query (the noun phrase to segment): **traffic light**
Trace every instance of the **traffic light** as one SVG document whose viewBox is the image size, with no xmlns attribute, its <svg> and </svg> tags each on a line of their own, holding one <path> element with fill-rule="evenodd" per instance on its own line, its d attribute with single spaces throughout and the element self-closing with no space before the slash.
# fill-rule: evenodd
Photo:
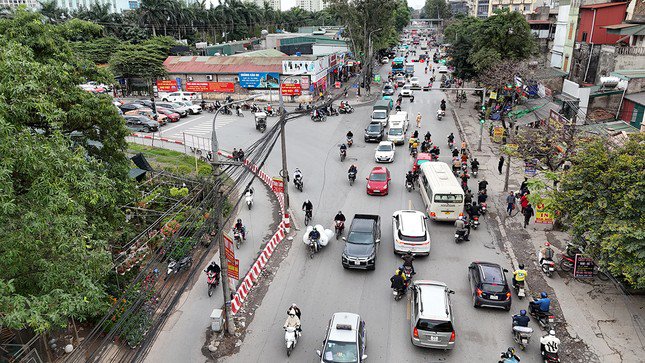
<svg viewBox="0 0 645 363">
<path fill-rule="evenodd" d="M 485 123 L 486 115 L 486 106 L 484 105 L 481 106 L 481 110 L 479 113 L 479 121 L 482 125 L 483 124 Z"/>
</svg>

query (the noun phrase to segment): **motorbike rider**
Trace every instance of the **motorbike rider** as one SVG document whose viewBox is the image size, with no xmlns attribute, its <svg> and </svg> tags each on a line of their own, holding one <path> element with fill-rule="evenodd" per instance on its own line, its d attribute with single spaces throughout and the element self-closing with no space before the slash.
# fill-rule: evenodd
<svg viewBox="0 0 645 363">
<path fill-rule="evenodd" d="M 442 99 L 440 106 L 441 111 L 445 112 L 446 108 L 446 103 L 445 99 Z"/>
<path fill-rule="evenodd" d="M 449 143 L 454 143 L 454 138 L 455 138 L 452 132 L 448 135 L 448 137 L 447 138 Z"/>
<path fill-rule="evenodd" d="M 465 217 L 461 216 L 455 221 L 455 226 L 457 229 L 457 231 L 464 234 L 464 241 L 469 241 L 470 227 L 470 226 L 465 219 Z"/>
<path fill-rule="evenodd" d="M 479 162 L 476 157 L 471 162 L 471 169 L 473 172 L 478 171 L 479 166 Z"/>
<path fill-rule="evenodd" d="M 296 316 L 300 319 L 301 319 L 301 311 L 297 305 L 295 304 L 297 303 L 292 303 L 288 310 L 287 309 L 287 313 L 288 315 L 290 310 L 294 310 Z"/>
<path fill-rule="evenodd" d="M 290 308 L 288 311 L 288 316 L 284 324 L 284 328 L 285 330 L 289 327 L 294 328 L 299 332 L 300 330 L 301 322 L 294 309 Z"/>
<path fill-rule="evenodd" d="M 246 191 L 245 196 L 250 197 L 248 196 L 252 197 L 254 193 L 254 189 L 252 187 L 250 188 Z"/>
<path fill-rule="evenodd" d="M 406 287 L 405 277 L 403 271 L 399 269 L 395 272 L 395 275 L 391 277 L 390 282 L 391 280 L 391 288 L 396 290 L 397 291 L 404 291 Z"/>
<path fill-rule="evenodd" d="M 319 248 L 319 242 L 321 235 L 319 231 L 314 227 L 310 232 L 308 236 L 309 239 L 315 243 L 315 246 L 316 252 Z"/>
<path fill-rule="evenodd" d="M 294 172 L 294 180 L 298 180 L 302 181 L 303 175 L 299 168 L 296 168 Z"/>
<path fill-rule="evenodd" d="M 313 205 L 311 201 L 308 199 L 306 199 L 302 206 L 302 210 L 307 212 L 312 213 L 313 209 Z"/>
<path fill-rule="evenodd" d="M 509 347 L 507 351 L 502 353 L 500 357 L 501 358 L 505 360 L 499 361 L 500 363 L 509 362 L 520 362 L 520 358 L 515 354 L 515 349 L 511 347 Z"/>
<path fill-rule="evenodd" d="M 349 139 L 353 139 L 353 134 L 351 130 L 347 132 L 346 137 L 349 141 Z"/>
<path fill-rule="evenodd" d="M 234 226 L 234 228 L 240 232 L 242 236 L 243 240 L 245 240 L 246 235 L 245 234 L 246 231 L 241 219 L 238 218 Z"/>
<path fill-rule="evenodd" d="M 464 195 L 464 203 L 467 205 L 471 204 L 473 195 L 472 196 L 472 191 L 471 193 L 470 189 L 466 189 Z"/>
<path fill-rule="evenodd" d="M 513 272 L 513 280 L 512 278 L 513 286 L 515 287 L 520 284 L 524 282 L 526 278 L 528 273 L 527 272 L 524 268 L 524 265 L 525 264 L 521 263 L 518 265 L 518 269 Z"/>
<path fill-rule="evenodd" d="M 485 178 L 478 183 L 478 187 L 479 191 L 486 190 L 487 188 L 488 183 Z"/>
<path fill-rule="evenodd" d="M 415 275 L 416 273 L 412 262 L 415 258 L 411 251 L 408 251 L 400 257 L 404 260 L 403 267 L 410 267 L 411 271 L 411 275 Z"/>
<path fill-rule="evenodd" d="M 530 320 L 529 316 L 525 315 L 527 314 L 526 310 L 522 309 L 521 311 L 520 309 L 520 313 L 518 316 L 517 314 L 513 316 L 513 326 L 529 327 L 528 326 Z"/>
<path fill-rule="evenodd" d="M 431 142 L 431 134 L 428 130 L 424 136 L 424 140 L 428 142 Z"/>
<path fill-rule="evenodd" d="M 539 252 L 539 262 L 541 266 L 543 262 L 542 261 L 547 260 L 551 261 L 553 259 L 554 253 L 550 246 L 551 246 L 549 242 L 547 241 L 544 246 Z"/>
<path fill-rule="evenodd" d="M 470 218 L 473 219 L 480 216 L 480 208 L 476 201 L 472 201 L 467 207 L 467 212 Z"/>
<path fill-rule="evenodd" d="M 560 341 L 555 335 L 555 330 L 551 329 L 548 334 L 541 337 L 540 342 L 541 352 L 543 356 L 544 353 L 557 354 L 559 349 Z"/>
<path fill-rule="evenodd" d="M 239 104 L 235 106 L 236 110 L 236 115 L 240 116 L 241 114 L 241 107 Z"/>
<path fill-rule="evenodd" d="M 209 273 L 214 273 L 216 277 L 216 280 L 219 280 L 219 276 L 221 271 L 221 269 L 218 264 L 214 261 L 212 261 L 209 265 L 204 271 L 208 274 Z"/>
<path fill-rule="evenodd" d="M 529 305 L 531 312 L 534 312 L 538 314 L 547 314 L 549 311 L 550 307 L 550 303 L 551 301 L 546 292 L 542 292 L 541 294 L 541 298 L 530 302 Z"/>
<path fill-rule="evenodd" d="M 406 184 L 409 183 L 412 185 L 412 189 L 415 189 L 415 185 L 414 180 L 415 177 L 412 171 L 408 171 L 406 175 Z"/>
<path fill-rule="evenodd" d="M 348 172 L 348 174 L 354 173 L 355 176 L 357 173 L 357 167 L 353 164 L 349 167 Z"/>
<path fill-rule="evenodd" d="M 340 146 L 340 152 L 341 154 L 345 154 L 346 156 L 347 147 L 345 143 L 342 143 Z"/>
</svg>

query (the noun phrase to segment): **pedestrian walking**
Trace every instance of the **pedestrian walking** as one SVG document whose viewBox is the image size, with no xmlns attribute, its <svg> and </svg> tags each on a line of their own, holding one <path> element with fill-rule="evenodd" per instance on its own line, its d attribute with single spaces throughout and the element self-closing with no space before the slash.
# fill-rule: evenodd
<svg viewBox="0 0 645 363">
<path fill-rule="evenodd" d="M 515 207 L 515 197 L 513 192 L 511 191 L 507 197 L 506 196 L 507 208 L 507 212 L 510 217 L 511 213 Z"/>
<path fill-rule="evenodd" d="M 420 128 L 421 121 L 422 117 L 420 113 L 420 111 L 417 115 L 416 120 L 417 128 Z"/>
<path fill-rule="evenodd" d="M 528 195 L 530 193 L 525 193 L 527 194 L 523 194 L 520 199 L 521 212 L 524 213 L 525 210 L 529 204 Z"/>
<path fill-rule="evenodd" d="M 466 152 L 466 142 L 464 141 L 462 141 L 461 146 L 461 154 L 465 154 Z"/>
<path fill-rule="evenodd" d="M 504 156 L 500 156 L 498 164 L 498 171 L 500 175 L 502 174 L 502 170 L 505 160 Z"/>
<path fill-rule="evenodd" d="M 531 218 L 534 214 L 534 211 L 530 203 L 524 208 L 523 212 L 524 216 L 524 228 L 526 228 L 529 223 Z"/>
</svg>

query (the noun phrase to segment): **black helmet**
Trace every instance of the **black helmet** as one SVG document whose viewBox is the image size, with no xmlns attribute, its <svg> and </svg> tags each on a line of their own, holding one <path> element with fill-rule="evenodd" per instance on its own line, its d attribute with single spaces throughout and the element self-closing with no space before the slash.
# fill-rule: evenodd
<svg viewBox="0 0 645 363">
<path fill-rule="evenodd" d="M 238 218 L 237 221 L 237 223 L 241 223 L 242 221 L 242 220 Z"/>
<path fill-rule="evenodd" d="M 518 266 L 520 270 L 523 270 L 524 268 L 524 264 L 520 263 Z"/>
</svg>

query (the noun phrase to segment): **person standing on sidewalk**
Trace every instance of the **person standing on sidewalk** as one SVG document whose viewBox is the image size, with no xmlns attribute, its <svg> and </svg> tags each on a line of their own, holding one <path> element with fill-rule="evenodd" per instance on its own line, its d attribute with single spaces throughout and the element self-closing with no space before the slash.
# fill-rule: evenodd
<svg viewBox="0 0 645 363">
<path fill-rule="evenodd" d="M 500 175 L 502 174 L 502 170 L 504 163 L 505 159 L 504 156 L 500 156 L 498 164 L 498 171 Z"/>
<path fill-rule="evenodd" d="M 511 190 L 506 198 L 507 206 L 507 212 L 510 217 L 515 205 L 515 197 L 513 192 Z"/>
<path fill-rule="evenodd" d="M 523 212 L 524 216 L 524 228 L 526 228 L 529 223 L 531 218 L 534 214 L 534 211 L 530 203 L 524 208 Z"/>
<path fill-rule="evenodd" d="M 421 121 L 422 117 L 420 113 L 421 112 L 419 112 L 416 117 L 416 120 L 417 128 L 420 128 Z"/>
</svg>

